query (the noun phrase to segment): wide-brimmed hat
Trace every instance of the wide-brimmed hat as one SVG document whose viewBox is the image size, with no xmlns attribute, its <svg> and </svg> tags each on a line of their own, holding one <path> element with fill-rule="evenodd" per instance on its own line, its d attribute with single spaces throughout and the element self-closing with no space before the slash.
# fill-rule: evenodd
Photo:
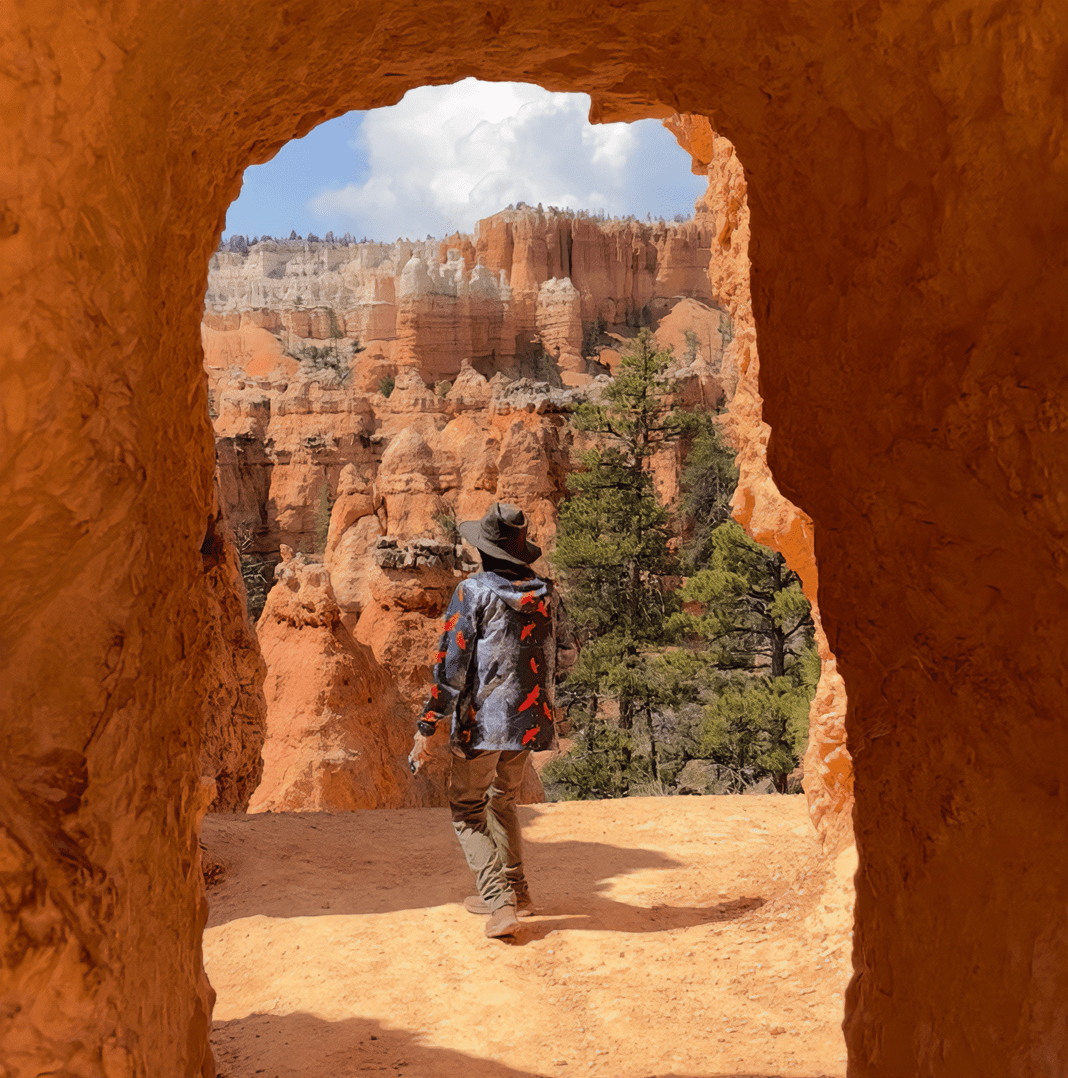
<svg viewBox="0 0 1068 1078">
<path fill-rule="evenodd" d="M 481 520 L 461 522 L 458 527 L 462 537 L 478 549 L 495 557 L 520 565 L 528 565 L 536 560 L 542 553 L 540 548 L 527 540 L 527 522 L 523 511 L 516 506 L 506 503 L 494 502 Z"/>
</svg>

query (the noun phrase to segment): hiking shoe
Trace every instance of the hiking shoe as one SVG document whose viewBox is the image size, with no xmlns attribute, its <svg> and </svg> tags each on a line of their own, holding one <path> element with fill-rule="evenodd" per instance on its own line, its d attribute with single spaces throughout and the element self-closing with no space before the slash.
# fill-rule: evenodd
<svg viewBox="0 0 1068 1078">
<path fill-rule="evenodd" d="M 520 925 L 514 906 L 510 903 L 493 910 L 490 914 L 485 929 L 486 938 L 494 939 L 512 936 Z"/>
<path fill-rule="evenodd" d="M 492 912 L 490 906 L 478 895 L 466 897 L 463 903 L 464 907 L 469 913 L 477 915 L 487 915 Z M 515 906 L 517 916 L 522 917 L 530 916 L 533 912 L 534 907 L 528 891 L 524 891 L 521 895 L 517 895 Z"/>
</svg>

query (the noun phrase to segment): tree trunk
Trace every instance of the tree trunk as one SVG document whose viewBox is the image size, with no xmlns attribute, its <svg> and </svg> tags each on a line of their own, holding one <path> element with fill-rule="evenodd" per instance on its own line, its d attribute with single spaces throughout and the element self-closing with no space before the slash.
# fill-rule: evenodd
<svg viewBox="0 0 1068 1078">
<path fill-rule="evenodd" d="M 771 671 L 772 677 L 781 677 L 785 675 L 785 660 L 786 638 L 783 630 L 768 619 L 771 643 Z M 783 588 L 782 573 L 783 558 L 777 554 L 772 561 L 773 597 Z"/>
<path fill-rule="evenodd" d="M 780 629 L 772 625 L 770 630 L 771 648 L 771 671 L 772 677 L 781 677 L 785 675 L 785 637 Z"/>
<path fill-rule="evenodd" d="M 617 724 L 620 729 L 628 732 L 633 729 L 634 721 L 634 708 L 633 703 L 629 697 L 621 695 L 619 699 Z"/>
<path fill-rule="evenodd" d="M 629 609 L 632 632 L 637 633 L 639 602 L 640 572 L 637 560 L 632 560 L 629 565 Z"/>
<path fill-rule="evenodd" d="M 656 741 L 655 736 L 651 708 L 645 707 L 645 716 L 650 748 L 650 757 L 653 781 L 657 781 L 659 772 Z"/>
</svg>

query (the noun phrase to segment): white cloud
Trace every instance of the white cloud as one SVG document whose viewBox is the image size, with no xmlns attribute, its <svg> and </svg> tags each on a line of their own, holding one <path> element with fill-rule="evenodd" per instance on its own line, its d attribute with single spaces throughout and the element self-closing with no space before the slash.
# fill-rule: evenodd
<svg viewBox="0 0 1068 1078">
<path fill-rule="evenodd" d="M 369 170 L 364 181 L 324 192 L 308 202 L 308 210 L 328 228 L 385 240 L 471 230 L 477 220 L 519 201 L 619 214 L 664 215 L 690 211 L 703 183 L 689 174 L 688 158 L 657 121 L 589 126 L 587 95 L 552 93 L 531 84 L 484 83 L 471 79 L 446 87 L 425 87 L 410 91 L 397 105 L 366 114 L 355 148 Z M 672 146 L 677 160 L 662 160 Z"/>
</svg>

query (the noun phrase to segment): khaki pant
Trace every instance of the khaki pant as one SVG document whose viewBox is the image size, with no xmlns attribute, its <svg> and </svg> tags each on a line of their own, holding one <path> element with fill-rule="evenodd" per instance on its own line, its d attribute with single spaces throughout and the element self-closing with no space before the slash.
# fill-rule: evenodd
<svg viewBox="0 0 1068 1078">
<path fill-rule="evenodd" d="M 521 835 L 516 809 L 516 799 L 529 751 L 483 751 L 470 760 L 454 749 L 448 791 L 454 829 L 468 864 L 475 875 L 480 896 L 493 909 L 514 902 L 517 891 L 525 891 L 526 885 L 523 869 Z"/>
</svg>

